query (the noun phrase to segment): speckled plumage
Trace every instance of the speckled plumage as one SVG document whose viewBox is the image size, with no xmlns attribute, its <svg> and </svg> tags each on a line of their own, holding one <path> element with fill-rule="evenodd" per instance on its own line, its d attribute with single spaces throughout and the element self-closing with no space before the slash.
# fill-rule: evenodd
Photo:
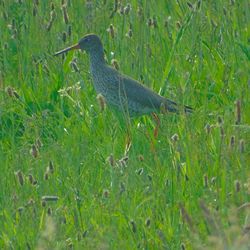
<svg viewBox="0 0 250 250">
<path fill-rule="evenodd" d="M 90 34 L 83 37 L 78 44 L 56 53 L 55 55 L 60 54 L 72 49 L 81 49 L 86 51 L 90 57 L 90 65 L 95 89 L 98 94 L 100 93 L 105 99 L 107 103 L 118 108 L 122 112 L 131 116 L 143 115 L 155 112 L 159 112 L 162 108 L 170 112 L 178 112 L 178 107 L 176 103 L 159 95 L 143 85 L 139 82 L 121 73 L 108 65 L 105 61 L 103 47 L 100 38 L 96 35 Z M 193 110 L 189 107 L 185 105 L 184 110 L 186 112 L 190 112 Z"/>
</svg>

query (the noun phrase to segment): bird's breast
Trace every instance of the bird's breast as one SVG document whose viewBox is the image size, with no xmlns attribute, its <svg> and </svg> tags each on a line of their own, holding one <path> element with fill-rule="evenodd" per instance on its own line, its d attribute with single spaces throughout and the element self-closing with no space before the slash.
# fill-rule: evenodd
<svg viewBox="0 0 250 250">
<path fill-rule="evenodd" d="M 93 72 L 92 74 L 94 87 L 97 93 L 100 93 L 105 96 L 109 88 L 109 83 L 108 76 L 99 72 Z"/>
</svg>

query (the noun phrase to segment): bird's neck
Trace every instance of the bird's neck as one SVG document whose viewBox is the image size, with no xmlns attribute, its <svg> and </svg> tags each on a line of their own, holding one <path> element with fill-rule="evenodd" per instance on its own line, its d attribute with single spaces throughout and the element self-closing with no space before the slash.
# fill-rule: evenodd
<svg viewBox="0 0 250 250">
<path fill-rule="evenodd" d="M 90 62 L 91 70 L 92 73 L 99 69 L 101 66 L 106 64 L 104 57 L 104 53 L 103 48 L 101 48 L 99 49 L 94 51 L 89 54 L 90 58 Z"/>
</svg>

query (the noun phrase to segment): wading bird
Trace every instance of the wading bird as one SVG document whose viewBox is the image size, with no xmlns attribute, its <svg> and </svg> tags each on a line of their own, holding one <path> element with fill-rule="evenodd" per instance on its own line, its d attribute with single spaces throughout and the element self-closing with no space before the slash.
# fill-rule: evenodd
<svg viewBox="0 0 250 250">
<path fill-rule="evenodd" d="M 94 86 L 97 93 L 102 95 L 107 103 L 117 108 L 126 115 L 133 116 L 137 116 L 147 114 L 160 112 L 162 110 L 173 112 L 177 112 L 181 111 L 177 103 L 159 95 L 137 81 L 121 73 L 106 63 L 104 56 L 104 51 L 102 43 L 99 37 L 94 34 L 89 34 L 82 37 L 77 44 L 62 50 L 55 53 L 55 55 L 59 55 L 68 51 L 78 49 L 85 51 L 89 54 L 90 60 L 91 74 L 92 74 Z M 186 113 L 192 113 L 192 108 L 188 106 L 184 106 L 182 110 Z"/>
</svg>

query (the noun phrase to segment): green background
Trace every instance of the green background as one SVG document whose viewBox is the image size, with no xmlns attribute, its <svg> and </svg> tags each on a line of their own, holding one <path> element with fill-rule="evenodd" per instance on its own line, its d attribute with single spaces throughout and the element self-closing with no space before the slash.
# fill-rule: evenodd
<svg viewBox="0 0 250 250">
<path fill-rule="evenodd" d="M 0 249 L 7 249 L 249 249 L 249 231 L 250 155 L 250 89 L 249 4 L 247 0 L 237 1 L 146 1 L 117 2 L 111 1 L 34 1 L 14 1 L 0 0 L 0 184 Z M 98 103 L 89 70 L 88 55 L 80 52 L 69 52 L 65 58 L 53 57 L 53 53 L 75 43 L 87 33 L 95 33 L 101 37 L 109 64 L 116 59 L 122 72 L 140 81 L 157 92 L 181 104 L 187 104 L 195 108 L 192 115 L 159 115 L 161 125 L 158 130 L 152 116 L 139 117 L 131 120 L 129 141 L 126 125 L 108 107 L 102 112 Z M 56 196 L 58 201 L 44 201 L 45 196 Z M 236 101 L 241 104 L 237 119 Z M 79 72 L 72 66 L 72 61 L 78 66 Z M 111 23 L 114 28 L 114 37 L 110 31 Z"/>
</svg>

